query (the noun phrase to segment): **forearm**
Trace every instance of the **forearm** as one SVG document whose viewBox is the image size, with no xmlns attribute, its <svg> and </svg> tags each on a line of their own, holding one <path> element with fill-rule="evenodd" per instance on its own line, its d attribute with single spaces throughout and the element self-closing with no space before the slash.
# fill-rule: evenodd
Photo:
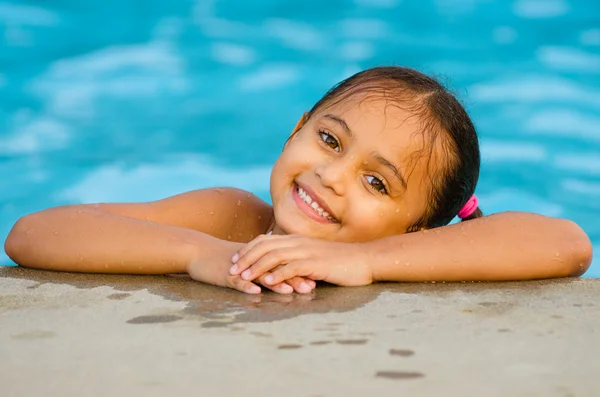
<svg viewBox="0 0 600 397">
<path fill-rule="evenodd" d="M 51 209 L 29 215 L 19 220 L 10 233 L 4 246 L 8 256 L 21 266 L 50 270 L 103 273 L 152 274 L 181 273 L 185 271 L 192 255 L 197 255 L 198 247 L 204 247 L 208 258 L 211 247 L 219 241 L 213 237 L 193 230 L 160 224 L 113 214 L 81 206 L 70 206 Z"/>
<path fill-rule="evenodd" d="M 480 281 L 534 279 L 573 276 L 578 276 L 584 273 L 591 263 L 592 251 L 590 240 L 580 228 L 570 221 L 550 218 L 535 214 L 510 212 L 493 215 L 435 229 L 391 237 L 367 243 L 368 250 L 373 256 L 372 270 L 374 280 L 397 281 Z"/>
</svg>

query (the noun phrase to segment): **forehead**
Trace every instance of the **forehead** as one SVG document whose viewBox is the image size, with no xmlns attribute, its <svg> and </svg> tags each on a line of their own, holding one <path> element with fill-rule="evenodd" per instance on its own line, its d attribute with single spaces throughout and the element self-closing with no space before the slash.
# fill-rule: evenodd
<svg viewBox="0 0 600 397">
<path fill-rule="evenodd" d="M 434 130 L 435 126 L 430 121 L 424 107 L 414 100 L 389 99 L 380 94 L 356 94 L 321 109 L 315 114 L 317 120 L 327 119 L 327 114 L 343 119 L 355 136 L 355 140 L 363 145 L 375 147 L 388 153 L 393 157 L 409 158 L 421 157 L 421 155 L 434 156 L 438 153 Z"/>
</svg>

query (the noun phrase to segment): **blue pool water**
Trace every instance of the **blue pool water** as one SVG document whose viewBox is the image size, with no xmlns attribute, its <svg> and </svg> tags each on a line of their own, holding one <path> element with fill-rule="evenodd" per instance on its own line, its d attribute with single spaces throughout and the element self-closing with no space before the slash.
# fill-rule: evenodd
<svg viewBox="0 0 600 397">
<path fill-rule="evenodd" d="M 573 219 L 588 232 L 600 253 L 600 2 L 593 0 L 413 0 L 344 0 L 291 2 L 284 0 L 235 1 L 231 0 L 106 0 L 0 1 L 0 210 L 0 237 L 2 241 L 18 217 L 46 207 L 77 202 L 151 200 L 187 190 L 216 185 L 230 185 L 252 190 L 267 200 L 269 171 L 294 123 L 332 84 L 363 68 L 384 64 L 412 66 L 441 77 L 463 98 L 478 127 L 482 143 L 483 167 L 478 191 L 484 211 L 524 210 Z M 600 276 L 599 259 L 586 276 Z M 0 253 L 0 264 L 11 265 L 10 259 Z"/>
</svg>

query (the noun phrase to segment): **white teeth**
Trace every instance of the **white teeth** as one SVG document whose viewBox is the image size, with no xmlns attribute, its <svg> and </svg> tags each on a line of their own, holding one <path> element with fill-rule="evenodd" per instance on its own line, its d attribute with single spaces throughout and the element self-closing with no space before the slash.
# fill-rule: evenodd
<svg viewBox="0 0 600 397">
<path fill-rule="evenodd" d="M 298 186 L 297 192 L 299 197 L 304 201 L 314 210 L 321 216 L 331 221 L 335 221 L 334 220 L 329 214 L 329 213 L 322 209 L 312 198 L 308 193 Z"/>
</svg>

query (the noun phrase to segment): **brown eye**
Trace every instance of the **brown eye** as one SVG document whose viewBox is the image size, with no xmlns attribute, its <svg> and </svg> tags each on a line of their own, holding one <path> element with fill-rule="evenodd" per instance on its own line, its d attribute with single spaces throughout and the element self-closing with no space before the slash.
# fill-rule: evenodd
<svg viewBox="0 0 600 397">
<path fill-rule="evenodd" d="M 388 194 L 387 188 L 386 187 L 382 180 L 376 177 L 372 176 L 367 176 L 366 179 L 370 186 L 376 191 L 382 194 Z"/>
<path fill-rule="evenodd" d="M 334 150 L 339 152 L 340 148 L 339 141 L 331 135 L 330 134 L 323 131 L 319 131 L 319 135 L 321 140 L 328 146 Z"/>
</svg>

